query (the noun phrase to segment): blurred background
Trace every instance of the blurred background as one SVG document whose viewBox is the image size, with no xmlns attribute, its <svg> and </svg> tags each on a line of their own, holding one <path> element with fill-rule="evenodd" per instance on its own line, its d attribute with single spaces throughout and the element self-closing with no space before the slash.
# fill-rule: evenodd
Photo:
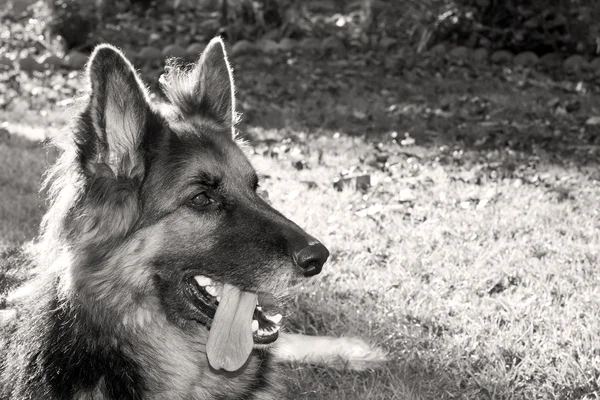
<svg viewBox="0 0 600 400">
<path fill-rule="evenodd" d="M 57 154 L 43 146 L 46 139 L 59 133 L 71 116 L 71 104 L 84 85 L 83 70 L 93 46 L 107 41 L 119 47 L 135 65 L 157 99 L 162 97 L 157 84 L 167 58 L 175 57 L 180 65 L 195 61 L 213 35 L 225 37 L 236 80 L 240 131 L 249 140 L 249 153 L 261 176 L 261 186 L 276 207 L 325 243 L 333 255 L 321 275 L 306 285 L 291 307 L 286 329 L 304 333 L 360 336 L 379 344 L 391 353 L 389 366 L 375 373 L 356 374 L 293 366 L 289 372 L 293 399 L 597 399 L 600 395 L 600 273 L 600 247 L 600 2 L 567 0 L 236 0 L 0 0 L 0 250 L 10 257 L 12 249 L 35 237 L 45 205 L 38 193 L 41 176 Z M 0 272 L 0 309 L 5 308 L 7 289 L 26 279 L 27 272 L 11 266 Z"/>
<path fill-rule="evenodd" d="M 370 0 L 268 0 L 258 1 L 194 0 L 45 0 L 3 0 L 0 40 L 0 110 L 43 109 L 67 104 L 81 85 L 80 74 L 94 45 L 108 41 L 122 49 L 154 90 L 167 58 L 176 57 L 181 65 L 196 60 L 209 39 L 218 34 L 226 39 L 236 71 L 243 123 L 273 128 L 294 127 L 330 130 L 377 139 L 390 135 L 392 140 L 403 140 L 407 134 L 423 143 L 441 140 L 482 145 L 524 147 L 539 144 L 564 152 L 561 142 L 585 144 L 596 143 L 593 119 L 581 133 L 572 120 L 596 115 L 580 94 L 595 92 L 600 72 L 600 5 L 593 1 L 402 0 L 394 1 Z M 512 81 L 523 94 L 514 98 L 503 84 Z M 533 114 L 542 122 L 530 124 Z"/>
</svg>

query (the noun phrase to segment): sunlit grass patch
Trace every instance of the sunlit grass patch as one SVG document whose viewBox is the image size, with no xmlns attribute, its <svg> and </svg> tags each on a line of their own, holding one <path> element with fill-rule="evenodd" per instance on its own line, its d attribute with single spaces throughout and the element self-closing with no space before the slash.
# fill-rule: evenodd
<svg viewBox="0 0 600 400">
<path fill-rule="evenodd" d="M 396 174 L 376 177 L 381 182 L 365 195 L 350 189 L 336 192 L 331 183 L 338 172 L 356 163 L 358 153 L 369 149 L 345 139 L 337 139 L 337 155 L 332 151 L 323 156 L 322 165 L 297 172 L 286 164 L 263 159 L 271 177 L 265 184 L 275 205 L 309 231 L 315 233 L 332 250 L 332 258 L 322 274 L 304 287 L 299 301 L 293 307 L 291 328 L 313 334 L 360 336 L 381 344 L 391 353 L 390 369 L 367 378 L 354 374 L 333 375 L 334 383 L 302 368 L 296 369 L 298 397 L 314 395 L 318 398 L 396 398 L 410 398 L 414 395 L 430 398 L 593 398 L 600 388 L 600 345 L 598 340 L 600 309 L 600 275 L 595 271 L 600 249 L 600 219 L 596 206 L 600 193 L 598 183 L 575 170 L 540 164 L 540 170 L 563 178 L 568 196 L 557 194 L 557 188 L 523 183 L 516 178 L 477 184 L 458 179 L 462 169 L 429 162 L 412 171 L 415 161 L 403 164 Z M 398 194 L 409 189 L 415 197 L 409 202 L 401 202 Z M 341 395 L 339 389 L 349 381 L 356 382 Z M 381 383 L 369 388 L 369 378 Z M 309 190 L 302 180 L 316 183 Z"/>
</svg>

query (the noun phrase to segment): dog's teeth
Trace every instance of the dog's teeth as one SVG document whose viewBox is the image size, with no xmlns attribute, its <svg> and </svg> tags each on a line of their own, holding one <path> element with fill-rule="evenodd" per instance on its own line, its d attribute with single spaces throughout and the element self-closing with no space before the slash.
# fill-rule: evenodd
<svg viewBox="0 0 600 400">
<path fill-rule="evenodd" d="M 258 306 L 256 308 L 257 310 L 262 312 L 262 307 Z"/>
<path fill-rule="evenodd" d="M 265 315 L 265 317 L 275 324 L 277 324 L 276 325 L 280 323 L 282 319 L 282 315 L 281 314 L 277 314 L 273 316 Z"/>
<path fill-rule="evenodd" d="M 221 300 L 221 296 L 219 295 L 217 295 L 216 298 L 219 303 Z"/>
<path fill-rule="evenodd" d="M 279 330 L 279 326 L 274 327 L 276 328 L 266 330 L 260 329 L 256 333 L 260 336 L 269 336 L 274 334 L 278 332 Z"/>
<path fill-rule="evenodd" d="M 194 277 L 199 286 L 207 286 L 212 284 L 212 279 L 209 278 L 205 276 L 198 275 Z"/>
<path fill-rule="evenodd" d="M 204 288 L 208 294 L 209 294 L 214 297 L 216 297 L 218 294 L 216 288 L 210 285 L 208 285 L 204 287 Z"/>
<path fill-rule="evenodd" d="M 253 332 L 257 332 L 259 328 L 259 324 L 257 320 L 253 320 L 252 323 L 252 330 Z"/>
</svg>

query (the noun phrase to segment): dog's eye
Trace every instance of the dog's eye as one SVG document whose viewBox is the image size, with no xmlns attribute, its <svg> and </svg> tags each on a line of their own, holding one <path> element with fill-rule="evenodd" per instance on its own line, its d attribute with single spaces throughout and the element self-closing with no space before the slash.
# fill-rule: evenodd
<svg viewBox="0 0 600 400">
<path fill-rule="evenodd" d="M 200 208 L 205 207 L 215 202 L 214 201 L 214 200 L 204 193 L 200 193 L 192 198 L 189 203 L 195 207 L 196 207 Z"/>
</svg>

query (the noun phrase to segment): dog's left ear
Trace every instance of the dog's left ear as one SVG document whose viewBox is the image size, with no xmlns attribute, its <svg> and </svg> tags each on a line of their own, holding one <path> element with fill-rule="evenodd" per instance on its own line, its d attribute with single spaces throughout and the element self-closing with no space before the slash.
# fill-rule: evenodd
<svg viewBox="0 0 600 400">
<path fill-rule="evenodd" d="M 171 69 L 165 76 L 161 77 L 161 83 L 164 92 L 171 102 L 177 106 L 184 115 L 191 116 L 198 116 L 210 119 L 227 129 L 232 128 L 235 122 L 235 93 L 232 70 L 227 57 L 224 44 L 221 38 L 215 37 L 209 43 L 203 52 L 198 62 L 194 64 L 193 69 L 185 74 L 176 68 Z"/>
<path fill-rule="evenodd" d="M 235 108 L 235 99 L 233 77 L 232 71 L 226 53 L 225 46 L 221 38 L 217 37 L 211 40 L 202 54 L 192 73 L 194 81 L 197 106 L 200 113 L 203 113 L 228 127 L 233 125 Z"/>
<path fill-rule="evenodd" d="M 146 129 L 147 122 L 151 112 L 146 90 L 130 62 L 123 55 L 120 51 L 109 45 L 101 45 L 95 49 L 90 58 L 87 71 L 91 87 L 91 95 L 88 110 L 88 115 L 91 120 L 94 133 L 93 137 L 88 137 L 84 140 L 93 146 L 95 156 L 87 162 L 106 164 L 111 168 L 116 176 L 133 177 L 140 174 L 143 164 L 140 148 Z"/>
</svg>

